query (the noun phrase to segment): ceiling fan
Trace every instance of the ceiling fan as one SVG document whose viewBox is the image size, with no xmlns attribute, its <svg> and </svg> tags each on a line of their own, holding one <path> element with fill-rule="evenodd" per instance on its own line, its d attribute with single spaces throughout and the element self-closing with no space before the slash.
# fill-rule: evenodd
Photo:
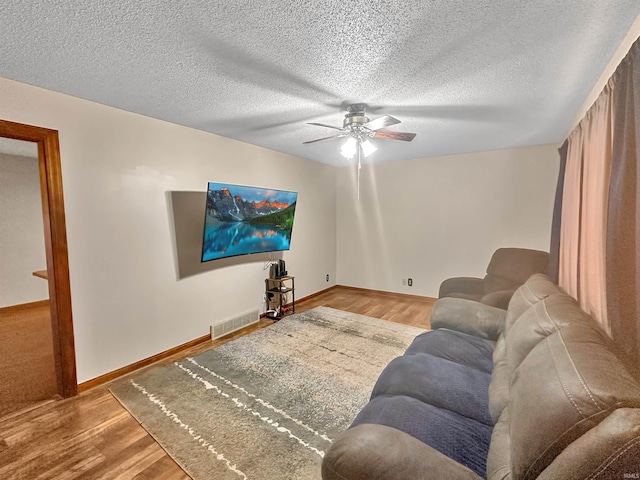
<svg viewBox="0 0 640 480">
<path fill-rule="evenodd" d="M 344 137 L 349 137 L 347 141 L 342 147 L 342 155 L 348 158 L 352 158 L 356 153 L 360 154 L 360 146 L 365 157 L 374 152 L 376 148 L 370 140 L 370 138 L 379 138 L 406 141 L 412 141 L 417 134 L 413 133 L 382 130 L 387 127 L 401 123 L 399 120 L 389 115 L 385 115 L 370 121 L 365 114 L 367 104 L 361 103 L 347 105 L 347 112 L 343 121 L 343 127 L 338 127 L 326 124 L 313 122 L 307 124 L 340 130 L 340 133 L 331 136 L 303 142 L 303 144 L 309 144 Z"/>
<path fill-rule="evenodd" d="M 305 142 L 302 144 L 309 144 L 344 137 L 348 137 L 347 141 L 342 145 L 341 154 L 347 158 L 352 158 L 357 154 L 358 159 L 357 168 L 357 195 L 360 199 L 360 185 L 361 153 L 366 157 L 377 150 L 369 138 L 381 138 L 411 142 L 416 135 L 415 133 L 387 131 L 382 129 L 402 122 L 388 114 L 371 120 L 365 115 L 366 104 L 362 103 L 348 104 L 342 128 L 322 123 L 308 122 L 308 124 L 339 130 L 338 134 Z"/>
</svg>

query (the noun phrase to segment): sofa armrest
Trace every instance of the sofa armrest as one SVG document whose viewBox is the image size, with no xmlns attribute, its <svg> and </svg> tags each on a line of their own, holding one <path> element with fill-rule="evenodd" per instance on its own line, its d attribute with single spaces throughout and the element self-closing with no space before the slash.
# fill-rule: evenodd
<svg viewBox="0 0 640 480">
<path fill-rule="evenodd" d="M 362 424 L 341 434 L 328 451 L 322 462 L 322 479 L 327 480 L 405 480 L 409 479 L 438 480 L 446 479 L 461 480 L 477 480 L 481 478 L 469 469 L 413 437 L 397 429 L 377 424 Z"/>
<path fill-rule="evenodd" d="M 512 297 L 516 290 L 514 288 L 509 290 L 505 290 L 495 291 L 490 293 L 481 298 L 481 303 L 491 306 L 507 310 L 510 301 Z"/>
<path fill-rule="evenodd" d="M 475 295 L 480 295 L 484 294 L 484 279 L 473 277 L 454 277 L 445 280 L 441 283 L 439 291 L 439 298 L 445 297 L 456 292 Z"/>
<path fill-rule="evenodd" d="M 456 298 L 443 298 L 436 301 L 430 319 L 431 329 L 444 328 L 454 330 L 490 340 L 496 340 L 502 332 L 504 328 L 506 317 L 506 311 L 502 309 L 471 300 Z"/>
</svg>

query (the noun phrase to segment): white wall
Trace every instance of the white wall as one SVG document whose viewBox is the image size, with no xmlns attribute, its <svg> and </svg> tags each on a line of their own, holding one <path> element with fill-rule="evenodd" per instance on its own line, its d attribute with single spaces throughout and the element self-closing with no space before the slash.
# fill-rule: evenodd
<svg viewBox="0 0 640 480">
<path fill-rule="evenodd" d="M 78 376 L 80 383 L 207 334 L 210 323 L 261 306 L 264 281 L 263 258 L 250 256 L 203 266 L 191 275 L 184 275 L 184 258 L 179 264 L 178 237 L 198 239 L 201 234 L 200 212 L 194 212 L 193 220 L 181 221 L 184 211 L 175 211 L 175 197 L 183 194 L 202 195 L 209 180 L 299 191 L 299 197 L 291 250 L 283 254 L 290 272 L 295 275 L 298 299 L 337 283 L 435 297 L 440 280 L 455 275 L 482 275 L 492 251 L 503 245 L 548 249 L 551 215 L 558 163 L 556 146 L 550 146 L 366 165 L 362 169 L 361 200 L 355 198 L 355 168 L 336 168 L 4 79 L 0 79 L 3 119 L 59 130 L 65 200 Z M 401 287 L 401 278 L 413 277 L 414 287 Z M 328 272 L 332 281 L 324 282 Z"/>
<path fill-rule="evenodd" d="M 49 297 L 47 281 L 32 275 L 33 271 L 46 270 L 46 255 L 44 237 L 38 161 L 37 156 L 37 144 L 33 143 L 34 157 L 19 156 L 0 153 L 0 308 L 47 299 Z"/>
<path fill-rule="evenodd" d="M 59 130 L 65 202 L 78 379 L 83 382 L 207 334 L 211 323 L 261 306 L 265 277 L 263 258 L 239 257 L 236 261 L 207 264 L 200 273 L 186 277 L 179 275 L 171 198 L 174 192 L 205 192 L 208 180 L 299 191 L 291 250 L 283 254 L 290 274 L 296 275 L 296 296 L 300 298 L 333 285 L 324 281 L 327 273 L 336 278 L 336 239 L 335 167 L 301 159 L 210 134 L 4 79 L 0 79 L 1 119 L 9 120 Z M 192 235 L 201 236 L 202 223 L 196 223 Z"/>
<path fill-rule="evenodd" d="M 558 171 L 559 157 L 555 145 L 364 165 L 361 172 L 360 200 L 356 198 L 356 167 L 340 168 L 337 179 L 337 212 L 338 283 L 343 285 L 436 297 L 441 280 L 454 276 L 483 276 L 491 254 L 499 247 L 524 247 L 548 251 L 554 197 Z M 413 287 L 401 286 L 402 278 L 413 278 Z"/>
</svg>

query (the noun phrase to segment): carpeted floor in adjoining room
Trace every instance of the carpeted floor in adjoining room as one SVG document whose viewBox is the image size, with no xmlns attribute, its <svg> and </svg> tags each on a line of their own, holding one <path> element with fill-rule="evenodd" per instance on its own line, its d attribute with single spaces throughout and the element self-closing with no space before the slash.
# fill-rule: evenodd
<svg viewBox="0 0 640 480">
<path fill-rule="evenodd" d="M 57 396 L 57 389 L 49 301 L 44 301 L 0 309 L 0 417 L 23 409 Z"/>
</svg>

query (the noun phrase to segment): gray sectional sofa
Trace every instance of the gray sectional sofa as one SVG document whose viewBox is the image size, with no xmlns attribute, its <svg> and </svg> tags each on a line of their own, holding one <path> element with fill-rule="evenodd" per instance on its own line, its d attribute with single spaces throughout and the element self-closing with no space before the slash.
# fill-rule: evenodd
<svg viewBox="0 0 640 480">
<path fill-rule="evenodd" d="M 373 389 L 370 402 L 363 408 L 349 429 L 336 439 L 323 460 L 322 475 L 325 480 L 426 479 L 607 479 L 640 478 L 640 386 L 615 355 L 609 338 L 596 322 L 543 274 L 535 274 L 515 292 L 506 311 L 466 299 L 444 298 L 436 303 L 432 316 L 432 331 L 419 335 L 403 355 L 395 359 L 384 369 Z"/>
<path fill-rule="evenodd" d="M 517 288 L 521 286 L 532 275 L 536 273 L 547 273 L 549 260 L 549 254 L 543 251 L 512 247 L 510 248 L 500 248 L 495 251 L 488 265 L 485 278 L 467 277 L 455 277 L 444 280 L 440 286 L 438 298 L 450 297 L 474 300 L 492 306 L 507 309 L 511 297 Z"/>
</svg>

